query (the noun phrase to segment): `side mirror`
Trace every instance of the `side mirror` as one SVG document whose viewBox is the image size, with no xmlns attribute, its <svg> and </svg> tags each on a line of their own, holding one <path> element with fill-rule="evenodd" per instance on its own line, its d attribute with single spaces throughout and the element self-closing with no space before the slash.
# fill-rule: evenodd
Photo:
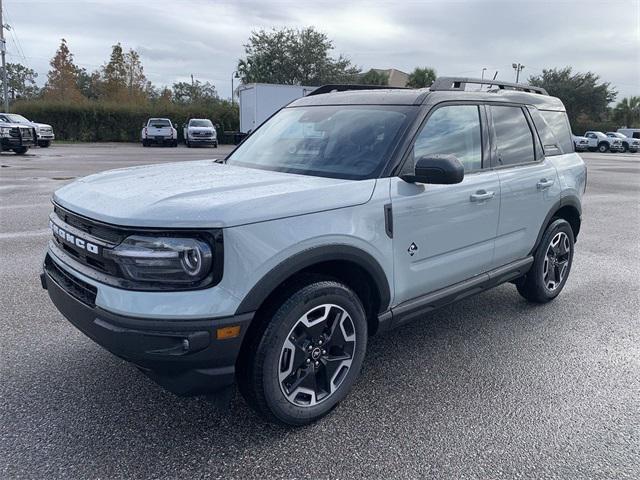
<svg viewBox="0 0 640 480">
<path fill-rule="evenodd" d="M 421 157 L 416 161 L 414 174 L 405 174 L 401 175 L 402 179 L 410 183 L 443 184 L 456 184 L 462 182 L 464 175 L 464 168 L 461 162 L 453 155 L 440 155 L 434 154 Z"/>
</svg>

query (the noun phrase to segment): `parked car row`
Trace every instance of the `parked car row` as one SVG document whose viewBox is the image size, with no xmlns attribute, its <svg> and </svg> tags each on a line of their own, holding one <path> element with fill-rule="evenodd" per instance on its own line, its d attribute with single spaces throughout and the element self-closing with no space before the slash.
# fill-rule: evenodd
<svg viewBox="0 0 640 480">
<path fill-rule="evenodd" d="M 636 128 L 622 128 L 615 132 L 610 132 L 588 131 L 582 136 L 573 135 L 574 146 L 576 151 L 584 151 L 588 150 L 593 152 L 598 151 L 601 153 L 610 152 L 628 152 L 635 153 L 640 151 L 640 129 Z"/>
<path fill-rule="evenodd" d="M 43 148 L 49 147 L 54 138 L 53 129 L 51 125 L 33 122 L 21 115 L 6 113 L 0 113 L 0 151 L 12 151 L 19 155 L 25 154 L 30 148 L 37 145 Z"/>
<path fill-rule="evenodd" d="M 141 139 L 143 147 L 147 147 L 155 144 L 158 145 L 177 147 L 178 143 L 178 136 L 177 131 L 170 119 L 166 118 L 150 118 L 143 126 L 141 133 Z M 208 119 L 190 119 L 187 123 L 183 124 L 183 137 L 187 147 L 191 147 L 201 145 L 217 148 L 218 145 L 217 132 L 212 122 Z"/>
</svg>

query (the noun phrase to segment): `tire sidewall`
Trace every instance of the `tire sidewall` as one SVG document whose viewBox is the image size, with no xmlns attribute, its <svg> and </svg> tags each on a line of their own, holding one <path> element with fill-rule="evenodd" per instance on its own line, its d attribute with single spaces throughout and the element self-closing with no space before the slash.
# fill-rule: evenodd
<svg viewBox="0 0 640 480">
<path fill-rule="evenodd" d="M 551 223 L 547 229 L 535 254 L 534 265 L 532 269 L 535 277 L 539 292 L 547 298 L 552 299 L 559 295 L 563 289 L 569 276 L 572 267 L 574 251 L 574 243 L 575 241 L 572 229 L 569 223 L 563 219 L 557 219 Z M 569 261 L 566 274 L 560 284 L 555 290 L 551 291 L 547 289 L 544 280 L 544 260 L 551 241 L 555 235 L 560 232 L 564 232 L 568 236 L 570 243 L 570 248 Z"/>
<path fill-rule="evenodd" d="M 366 351 L 367 339 L 367 323 L 363 308 L 358 298 L 352 291 L 341 285 L 332 282 L 332 286 L 319 287 L 322 283 L 314 285 L 321 288 L 304 288 L 295 295 L 300 301 L 289 308 L 286 302 L 276 313 L 272 321 L 274 328 L 266 332 L 258 348 L 265 349 L 263 369 L 263 389 L 267 405 L 271 411 L 280 421 L 290 424 L 306 424 L 330 412 L 348 393 L 358 377 Z M 351 367 L 337 391 L 325 400 L 312 407 L 303 407 L 292 404 L 283 394 L 279 386 L 278 372 L 281 350 L 285 341 L 294 325 L 305 313 L 322 304 L 335 304 L 346 310 L 351 317 L 356 333 L 356 346 Z"/>
</svg>

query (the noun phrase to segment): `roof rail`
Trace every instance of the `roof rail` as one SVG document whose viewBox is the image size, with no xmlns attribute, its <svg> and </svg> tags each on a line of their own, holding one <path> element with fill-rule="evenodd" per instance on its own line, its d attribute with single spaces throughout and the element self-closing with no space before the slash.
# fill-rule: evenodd
<svg viewBox="0 0 640 480">
<path fill-rule="evenodd" d="M 483 79 L 460 77 L 438 77 L 433 83 L 430 88 L 431 91 L 464 91 L 466 84 L 475 84 L 495 86 L 500 90 L 506 89 L 515 90 L 531 93 L 535 93 L 543 95 L 548 95 L 547 91 L 543 88 L 516 83 L 506 82 L 500 80 L 490 79 Z"/>
<path fill-rule="evenodd" d="M 318 95 L 327 93 L 357 90 L 367 90 L 390 89 L 408 89 L 404 87 L 395 87 L 380 85 L 349 84 L 328 84 L 319 87 L 307 95 L 308 96 Z"/>
</svg>

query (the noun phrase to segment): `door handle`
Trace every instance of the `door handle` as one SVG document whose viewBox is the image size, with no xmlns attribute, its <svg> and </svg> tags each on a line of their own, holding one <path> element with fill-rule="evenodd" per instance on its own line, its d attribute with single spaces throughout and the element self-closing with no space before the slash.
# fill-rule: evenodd
<svg viewBox="0 0 640 480">
<path fill-rule="evenodd" d="M 496 192 L 483 190 L 478 190 L 478 191 L 470 196 L 470 201 L 474 202 L 478 202 L 488 200 L 494 197 Z"/>
<path fill-rule="evenodd" d="M 542 190 L 550 187 L 554 184 L 554 180 L 552 179 L 548 179 L 544 178 L 537 182 L 537 189 Z"/>
</svg>

